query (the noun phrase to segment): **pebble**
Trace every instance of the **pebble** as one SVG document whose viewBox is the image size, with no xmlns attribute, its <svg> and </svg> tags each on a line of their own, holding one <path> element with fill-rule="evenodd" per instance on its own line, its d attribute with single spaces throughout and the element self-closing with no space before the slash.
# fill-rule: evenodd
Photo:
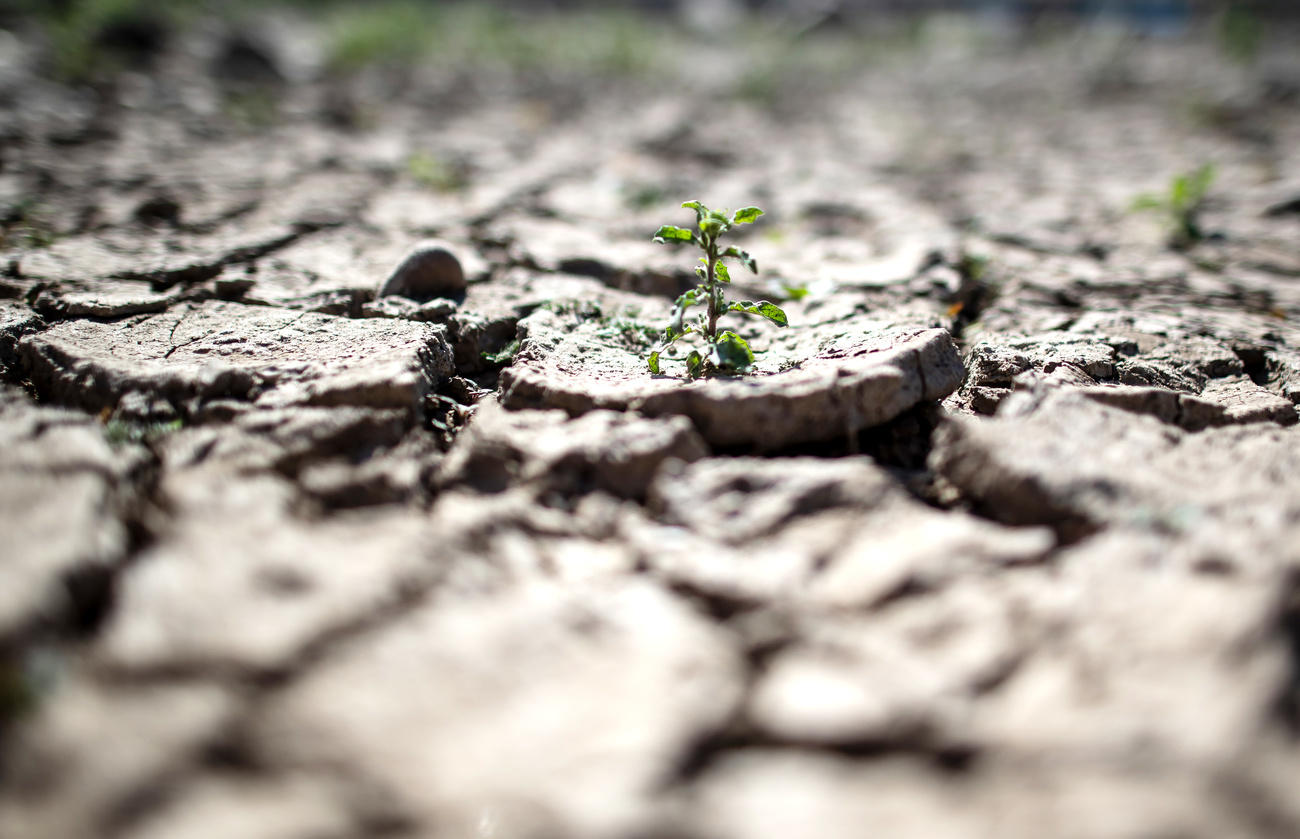
<svg viewBox="0 0 1300 839">
<path fill-rule="evenodd" d="M 452 298 L 464 293 L 466 286 L 465 275 L 459 259 L 445 243 L 429 240 L 416 245 L 402 260 L 398 266 L 379 288 L 378 296 L 400 295 L 418 301 L 427 301 L 436 298 Z"/>
</svg>

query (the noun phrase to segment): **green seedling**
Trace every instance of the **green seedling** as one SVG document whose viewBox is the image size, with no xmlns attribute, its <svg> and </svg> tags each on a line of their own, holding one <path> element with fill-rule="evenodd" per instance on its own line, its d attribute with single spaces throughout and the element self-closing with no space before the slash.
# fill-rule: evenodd
<svg viewBox="0 0 1300 839">
<path fill-rule="evenodd" d="M 806 297 L 811 293 L 806 283 L 793 284 L 783 283 L 780 288 L 784 294 L 789 300 L 798 301 Z"/>
<path fill-rule="evenodd" d="M 1190 247 L 1205 237 L 1199 223 L 1199 218 L 1206 196 L 1215 176 L 1214 164 L 1205 164 L 1193 172 L 1178 175 L 1171 180 L 1169 188 L 1164 195 L 1149 193 L 1138 196 L 1131 207 L 1135 211 L 1150 211 L 1162 214 L 1170 228 L 1170 246 L 1180 249 Z"/>
<path fill-rule="evenodd" d="M 115 448 L 130 444 L 150 444 L 173 432 L 180 430 L 184 423 L 179 419 L 167 421 L 137 422 L 114 417 L 106 421 L 103 430 L 105 437 L 111 446 Z"/>
<path fill-rule="evenodd" d="M 419 185 L 437 192 L 455 192 L 463 189 L 467 184 L 467 179 L 460 168 L 448 163 L 426 151 L 417 151 L 407 159 L 407 174 Z"/>
<path fill-rule="evenodd" d="M 621 191 L 624 203 L 629 207 L 640 210 L 646 209 L 659 203 L 666 198 L 664 189 L 656 184 L 640 183 L 642 184 L 625 184 Z"/>
<path fill-rule="evenodd" d="M 42 645 L 19 652 L 0 653 L 0 731 L 7 725 L 33 713 L 41 702 L 53 693 L 59 679 L 62 662 L 56 652 Z"/>
<path fill-rule="evenodd" d="M 1263 22 L 1243 4 L 1234 2 L 1227 5 L 1216 18 L 1220 48 L 1232 60 L 1245 64 L 1255 61 L 1259 54 L 1265 37 L 1265 28 Z"/>
<path fill-rule="evenodd" d="M 522 342 L 518 339 L 514 339 L 499 351 L 494 353 L 485 351 L 481 352 L 481 357 L 492 365 L 508 365 L 513 362 L 514 358 L 521 348 Z"/>
<path fill-rule="evenodd" d="M 340 7 L 332 17 L 326 62 L 329 70 L 347 76 L 372 65 L 409 66 L 417 62 L 432 49 L 436 23 L 431 8 L 414 0 L 386 0 L 367 4 L 354 4 Z"/>
<path fill-rule="evenodd" d="M 788 326 L 787 316 L 781 308 L 770 302 L 732 302 L 727 300 L 724 288 L 731 280 L 725 260 L 735 260 L 757 275 L 757 263 L 748 253 L 733 246 L 722 248 L 720 238 L 735 225 L 751 223 L 764 213 L 759 207 L 744 207 L 732 214 L 711 210 L 697 201 L 687 201 L 680 206 L 696 211 L 697 224 L 694 230 L 669 225 L 661 226 L 652 239 L 655 243 L 678 245 L 693 244 L 703 252 L 695 271 L 703 283 L 678 297 L 661 343 L 646 359 L 651 373 L 660 374 L 660 355 L 680 338 L 694 333 L 703 338 L 705 353 L 693 348 L 686 359 L 687 374 L 692 378 L 714 372 L 745 373 L 753 367 L 754 355 L 747 342 L 731 330 L 718 331 L 718 320 L 728 312 L 756 315 L 765 318 L 781 327 Z M 688 321 L 686 315 L 689 307 L 706 306 L 706 312 Z"/>
<path fill-rule="evenodd" d="M 48 220 L 46 212 L 35 199 L 28 198 L 21 201 L 9 210 L 8 214 L 0 221 L 0 249 L 15 248 L 44 248 L 52 244 L 57 238 L 57 233 Z"/>
<path fill-rule="evenodd" d="M 659 331 L 638 321 L 633 317 L 615 317 L 602 322 L 597 334 L 606 339 L 638 352 L 655 345 L 660 335 Z"/>
<path fill-rule="evenodd" d="M 165 34 L 193 19 L 200 8 L 199 0 L 71 0 L 60 3 L 45 1 L 30 5 L 36 9 L 47 39 L 52 72 L 61 81 L 77 83 L 90 81 L 118 71 L 131 63 L 131 45 L 124 46 L 114 34 L 147 32 L 156 27 L 159 33 Z M 133 34 L 125 40 L 130 41 L 137 35 Z"/>
</svg>

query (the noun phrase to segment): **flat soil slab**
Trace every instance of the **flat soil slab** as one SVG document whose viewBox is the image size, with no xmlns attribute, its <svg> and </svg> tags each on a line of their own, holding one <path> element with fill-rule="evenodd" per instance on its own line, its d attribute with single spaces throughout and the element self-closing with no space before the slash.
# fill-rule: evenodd
<svg viewBox="0 0 1300 839">
<path fill-rule="evenodd" d="M 575 327 L 551 311 L 541 311 L 520 324 L 527 337 L 515 363 L 502 374 L 502 403 L 509 408 L 559 408 L 576 415 L 595 409 L 634 410 L 649 416 L 681 415 L 690 418 L 707 442 L 719 447 L 748 446 L 770 451 L 797 444 L 832 439 L 885 423 L 922 401 L 942 399 L 959 387 L 965 370 L 950 334 L 944 329 L 894 329 L 863 321 L 827 327 L 792 327 L 760 357 L 753 374 L 741 377 L 716 377 L 687 382 L 678 376 L 650 374 L 641 348 L 620 344 L 597 322 L 583 322 Z M 681 366 L 665 359 L 664 370 Z"/>
<path fill-rule="evenodd" d="M 179 306 L 161 314 L 108 323 L 88 320 L 64 322 L 23 340 L 18 348 L 33 380 L 58 400 L 92 410 L 115 406 L 122 396 L 134 391 L 153 394 L 192 412 L 197 406 L 192 400 L 233 399 L 277 406 L 301 404 L 412 408 L 438 376 L 451 373 L 451 353 L 438 326 L 397 320 L 355 320 L 228 303 Z"/>
</svg>

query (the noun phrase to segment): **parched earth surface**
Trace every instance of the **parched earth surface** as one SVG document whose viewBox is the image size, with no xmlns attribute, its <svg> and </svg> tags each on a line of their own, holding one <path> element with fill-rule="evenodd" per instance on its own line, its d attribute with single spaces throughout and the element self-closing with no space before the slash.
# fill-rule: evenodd
<svg viewBox="0 0 1300 839">
<path fill-rule="evenodd" d="M 1106 30 L 1023 41 L 945 24 L 814 86 L 791 70 L 755 92 L 740 60 L 722 50 L 678 78 L 558 78 L 373 70 L 338 79 L 295 64 L 293 26 L 265 26 L 262 47 L 210 26 L 97 89 L 47 82 L 22 39 L 2 42 L 4 269 L 0 292 L 0 835 L 7 839 L 465 837 L 632 839 L 742 837 L 1300 837 L 1300 66 L 1292 38 L 1242 66 L 1197 39 L 1137 44 Z M 760 353 L 753 376 L 685 382 L 679 356 L 653 377 L 643 359 L 690 275 L 691 256 L 648 242 L 658 224 L 687 222 L 687 199 L 768 210 L 742 241 L 763 270 L 735 285 L 738 298 L 780 300 L 792 326 L 733 321 Z M 1197 246 L 1171 250 L 1159 217 L 1128 212 L 1134 198 L 1207 161 L 1217 166 Z"/>
</svg>

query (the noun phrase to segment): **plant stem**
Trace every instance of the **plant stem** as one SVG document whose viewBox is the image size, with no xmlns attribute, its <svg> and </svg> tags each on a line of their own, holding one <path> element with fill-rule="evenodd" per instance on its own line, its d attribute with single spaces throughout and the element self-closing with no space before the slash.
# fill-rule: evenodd
<svg viewBox="0 0 1300 839">
<path fill-rule="evenodd" d="M 707 251 L 707 286 L 709 298 L 708 305 L 708 329 L 705 337 L 711 342 L 716 339 L 716 333 L 717 321 L 721 314 L 718 310 L 718 296 L 715 290 L 716 283 L 715 268 L 718 259 L 716 242 L 709 240 Z"/>
</svg>

